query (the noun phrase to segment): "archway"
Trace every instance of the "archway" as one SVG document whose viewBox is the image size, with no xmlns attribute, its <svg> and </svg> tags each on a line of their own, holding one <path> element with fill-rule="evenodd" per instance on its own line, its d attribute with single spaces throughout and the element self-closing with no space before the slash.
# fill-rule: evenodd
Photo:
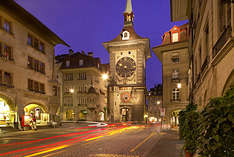
<svg viewBox="0 0 234 157">
<path fill-rule="evenodd" d="M 227 79 L 222 92 L 222 95 L 224 95 L 228 89 L 232 86 L 234 86 L 234 70 L 233 70 Z"/>
<path fill-rule="evenodd" d="M 25 123 L 29 123 L 28 121 L 33 117 L 31 116 L 35 116 L 36 120 L 36 124 L 39 125 L 48 125 L 48 123 L 50 120 L 49 114 L 46 108 L 42 105 L 34 103 L 30 104 L 28 104 L 28 105 L 24 107 L 24 119 Z"/>
<path fill-rule="evenodd" d="M 14 127 L 15 118 L 16 119 L 17 119 L 16 116 L 18 114 L 16 114 L 14 105 L 11 100 L 7 97 L 2 95 L 0 95 L 0 127 L 7 127 L 9 126 Z"/>
<path fill-rule="evenodd" d="M 181 110 L 179 109 L 174 111 L 171 113 L 171 120 L 170 118 L 171 123 L 170 121 L 172 128 L 174 126 L 175 127 L 179 125 L 179 119 L 178 121 L 179 113 Z"/>
</svg>

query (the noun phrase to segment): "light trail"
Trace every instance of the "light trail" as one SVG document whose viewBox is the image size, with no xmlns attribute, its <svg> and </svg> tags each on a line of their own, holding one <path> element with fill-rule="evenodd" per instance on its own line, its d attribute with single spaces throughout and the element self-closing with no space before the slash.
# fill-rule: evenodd
<svg viewBox="0 0 234 157">
<path fill-rule="evenodd" d="M 87 131 L 75 133 L 73 133 L 62 135 L 55 136 L 42 139 L 35 140 L 31 141 L 22 142 L 7 144 L 3 144 L 4 146 L 8 145 L 12 145 L 30 143 L 37 142 L 50 139 L 61 137 L 67 137 L 72 136 L 85 134 L 89 133 L 93 133 L 87 135 L 75 137 L 67 140 L 57 142 L 50 144 L 39 146 L 32 147 L 20 149 L 4 153 L 0 154 L 0 156 L 2 156 L 19 153 L 22 152 L 26 152 L 18 156 L 23 156 L 28 155 L 28 157 L 30 157 L 29 153 L 30 154 L 33 154 L 31 153 L 38 154 L 34 152 L 38 152 L 38 151 L 46 153 L 58 150 L 54 148 L 56 148 L 61 149 L 66 148 L 61 146 L 65 146 L 68 147 L 83 141 L 90 141 L 98 139 L 106 136 L 110 136 L 119 133 L 121 133 L 127 130 L 136 129 L 137 129 L 143 126 L 125 126 L 127 125 L 123 126 L 117 127 L 115 129 L 105 128 L 98 129 Z M 46 148 L 45 150 L 45 147 L 54 147 L 52 148 Z M 33 150 L 35 151 L 27 152 L 29 150 Z M 98 132 L 101 131 L 103 132 Z"/>
<path fill-rule="evenodd" d="M 32 143 L 39 142 L 52 139 L 62 137 L 66 137 L 79 135 L 86 134 L 99 131 L 106 130 L 108 129 L 106 128 L 100 128 L 102 129 L 98 129 L 86 131 L 73 133 L 66 134 L 54 136 L 41 139 L 34 140 L 30 141 L 20 142 L 5 144 L 0 144 L 0 148 L 3 148 L 5 146 L 12 146 L 10 145 L 14 146 L 17 145 L 28 144 Z"/>
</svg>

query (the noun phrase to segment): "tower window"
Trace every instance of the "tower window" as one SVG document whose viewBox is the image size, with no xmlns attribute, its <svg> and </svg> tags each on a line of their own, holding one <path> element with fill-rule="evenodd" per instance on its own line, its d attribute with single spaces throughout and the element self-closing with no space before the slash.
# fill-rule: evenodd
<svg viewBox="0 0 234 157">
<path fill-rule="evenodd" d="M 179 63 L 180 59 L 179 60 L 179 56 L 173 56 L 171 59 L 173 63 Z"/>
<path fill-rule="evenodd" d="M 179 78 L 179 70 L 174 70 L 172 73 L 172 79 L 175 80 Z"/>
</svg>

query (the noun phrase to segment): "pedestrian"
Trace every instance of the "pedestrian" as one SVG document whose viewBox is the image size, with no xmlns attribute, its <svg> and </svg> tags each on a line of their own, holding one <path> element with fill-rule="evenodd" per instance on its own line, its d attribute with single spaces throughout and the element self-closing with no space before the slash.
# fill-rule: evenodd
<svg viewBox="0 0 234 157">
<path fill-rule="evenodd" d="M 30 121 L 30 126 L 32 129 L 33 130 L 37 130 L 36 123 L 36 119 L 34 114 L 32 113 L 34 112 L 31 112 Z"/>
</svg>

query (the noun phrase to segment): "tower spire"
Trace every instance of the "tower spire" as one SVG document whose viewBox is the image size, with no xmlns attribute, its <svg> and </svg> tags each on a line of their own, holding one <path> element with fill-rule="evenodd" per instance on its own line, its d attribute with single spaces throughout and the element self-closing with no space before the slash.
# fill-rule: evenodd
<svg viewBox="0 0 234 157">
<path fill-rule="evenodd" d="M 132 5 L 132 1 L 131 0 L 127 0 L 126 7 L 124 14 L 124 25 L 126 26 L 131 25 L 132 26 L 133 25 L 134 13 L 133 15 Z"/>
<path fill-rule="evenodd" d="M 129 13 L 129 14 L 133 12 L 132 9 L 132 1 L 131 0 L 127 0 L 126 8 L 124 13 Z"/>
</svg>

